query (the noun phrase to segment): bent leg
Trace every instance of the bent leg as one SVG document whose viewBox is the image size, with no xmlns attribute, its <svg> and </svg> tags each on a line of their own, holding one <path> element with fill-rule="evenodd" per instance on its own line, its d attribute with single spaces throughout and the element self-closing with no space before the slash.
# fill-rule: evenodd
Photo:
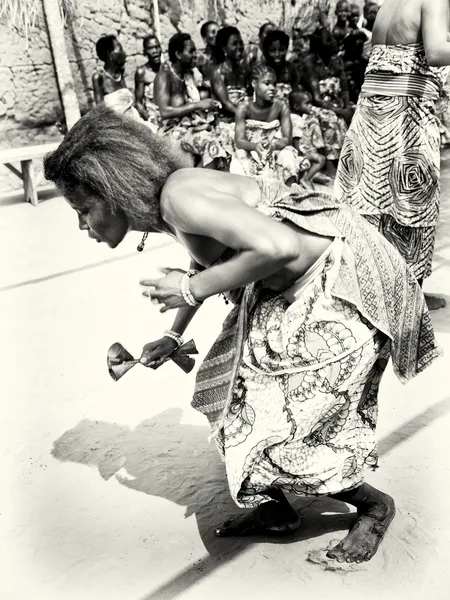
<svg viewBox="0 0 450 600">
<path fill-rule="evenodd" d="M 332 549 L 327 552 L 327 556 L 335 559 L 339 562 L 354 562 L 359 563 L 370 560 L 375 554 L 396 512 L 394 500 L 388 495 L 365 483 L 355 489 L 331 495 L 331 497 L 356 507 L 358 517 L 356 522 L 347 536 Z"/>
<path fill-rule="evenodd" d="M 215 534 L 219 537 L 242 536 L 267 534 L 276 535 L 284 535 L 291 534 L 299 528 L 301 522 L 299 517 L 296 512 L 287 500 L 282 491 L 276 488 L 271 488 L 264 493 L 274 499 L 270 501 L 262 504 L 253 509 L 241 515 L 227 520 L 215 530 Z"/>
</svg>

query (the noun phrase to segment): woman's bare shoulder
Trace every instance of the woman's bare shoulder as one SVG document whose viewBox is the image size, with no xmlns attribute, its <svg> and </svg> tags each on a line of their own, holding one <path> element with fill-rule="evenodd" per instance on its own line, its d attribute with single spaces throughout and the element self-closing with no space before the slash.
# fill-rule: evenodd
<svg viewBox="0 0 450 600">
<path fill-rule="evenodd" d="M 260 193 L 258 184 L 248 177 L 212 170 L 197 168 L 184 168 L 176 171 L 169 176 L 161 192 L 161 211 L 168 210 L 169 206 L 173 208 L 187 196 L 196 196 L 214 200 L 219 198 L 244 202 L 246 204 L 256 204 Z M 255 203 L 251 200 L 255 197 Z"/>
</svg>

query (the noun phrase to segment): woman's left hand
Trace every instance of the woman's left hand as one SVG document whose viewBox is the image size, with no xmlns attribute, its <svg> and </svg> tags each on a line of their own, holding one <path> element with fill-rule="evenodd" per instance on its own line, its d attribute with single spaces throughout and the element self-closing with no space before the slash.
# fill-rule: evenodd
<svg viewBox="0 0 450 600">
<path fill-rule="evenodd" d="M 138 283 L 146 288 L 142 293 L 142 295 L 149 298 L 152 303 L 161 305 L 160 312 L 163 313 L 169 310 L 189 306 L 185 301 L 181 292 L 181 280 L 186 271 L 179 269 L 164 268 L 160 270 L 165 274 L 165 277 L 157 279 L 148 279 L 142 280 Z"/>
</svg>

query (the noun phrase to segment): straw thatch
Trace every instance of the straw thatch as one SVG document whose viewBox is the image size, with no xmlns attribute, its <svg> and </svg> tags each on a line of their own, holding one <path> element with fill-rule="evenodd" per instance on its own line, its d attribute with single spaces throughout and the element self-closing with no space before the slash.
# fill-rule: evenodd
<svg viewBox="0 0 450 600">
<path fill-rule="evenodd" d="M 42 0 L 1 0 L 0 5 L 0 23 L 13 28 L 19 33 L 28 39 L 31 29 L 35 26 L 37 17 L 42 13 Z M 59 4 L 63 21 L 64 22 L 71 16 L 76 14 L 77 4 L 77 0 L 53 0 Z"/>
</svg>

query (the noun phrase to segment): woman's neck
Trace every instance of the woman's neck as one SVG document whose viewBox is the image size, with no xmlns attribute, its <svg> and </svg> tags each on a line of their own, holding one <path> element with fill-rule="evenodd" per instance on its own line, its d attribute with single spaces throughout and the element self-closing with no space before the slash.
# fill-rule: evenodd
<svg viewBox="0 0 450 600">
<path fill-rule="evenodd" d="M 239 62 L 233 60 L 228 57 L 226 57 L 224 62 L 227 67 L 232 71 L 234 72 L 238 70 L 239 68 Z"/>
<path fill-rule="evenodd" d="M 261 97 L 256 96 L 254 101 L 253 102 L 255 108 L 261 110 L 269 109 L 273 104 L 273 101 L 270 101 L 259 98 Z"/>
<path fill-rule="evenodd" d="M 106 62 L 104 68 L 105 71 L 114 78 L 118 78 L 122 76 L 123 74 L 124 66 L 122 65 L 118 65 L 114 63 L 110 63 Z"/>
<path fill-rule="evenodd" d="M 160 62 L 156 63 L 149 60 L 146 65 L 146 67 L 150 69 L 155 72 L 155 73 L 159 71 L 161 64 Z"/>
<path fill-rule="evenodd" d="M 172 63 L 172 68 L 176 75 L 181 79 L 183 79 L 185 74 L 190 70 L 181 63 L 179 62 L 174 62 L 176 63 Z"/>
</svg>

